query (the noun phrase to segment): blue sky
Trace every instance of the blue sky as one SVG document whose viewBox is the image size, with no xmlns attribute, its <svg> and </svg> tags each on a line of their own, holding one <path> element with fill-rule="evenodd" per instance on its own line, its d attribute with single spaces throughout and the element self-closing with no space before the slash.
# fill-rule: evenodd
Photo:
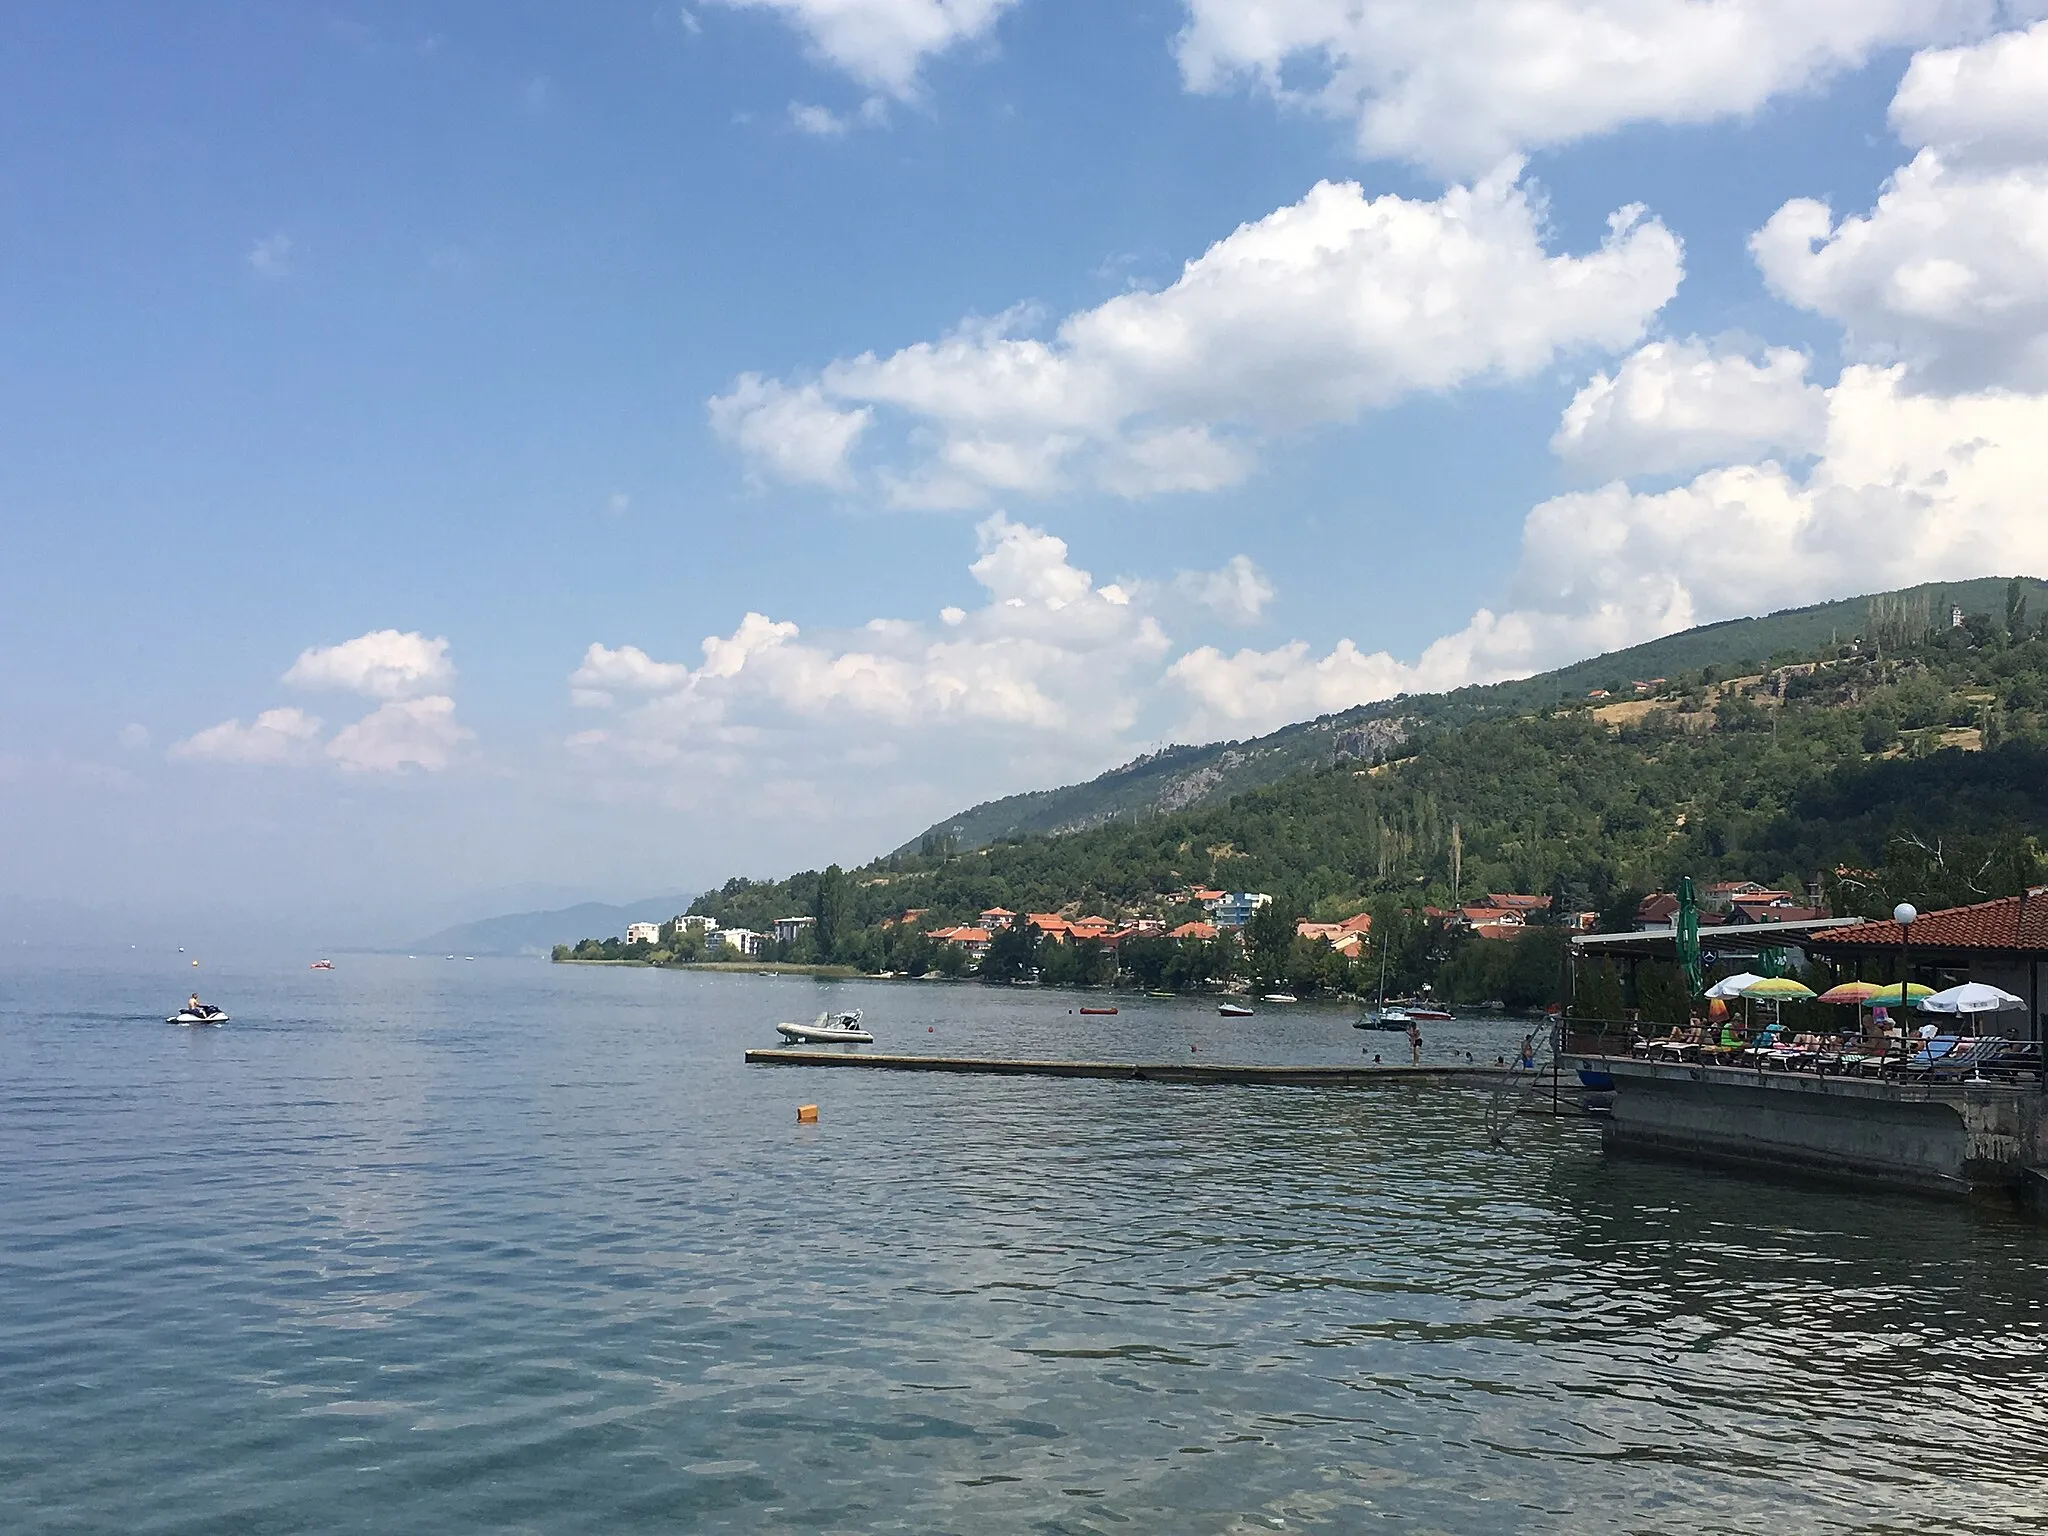
<svg viewBox="0 0 2048 1536">
<path fill-rule="evenodd" d="M 1236 736 L 1396 691 L 1516 675 L 1686 624 L 1916 580 L 2048 568 L 2041 484 L 2048 409 L 2048 38 L 2036 5 L 1888 0 L 1172 0 L 723 0 L 702 4 L 194 4 L 15 8 L 0 18 L 0 508 L 14 599 L 0 615 L 0 898 L 63 898 L 117 912 L 281 913 L 338 939 L 500 901 L 635 894 L 878 852 L 963 803 L 1094 773 L 1164 741 Z"/>
</svg>

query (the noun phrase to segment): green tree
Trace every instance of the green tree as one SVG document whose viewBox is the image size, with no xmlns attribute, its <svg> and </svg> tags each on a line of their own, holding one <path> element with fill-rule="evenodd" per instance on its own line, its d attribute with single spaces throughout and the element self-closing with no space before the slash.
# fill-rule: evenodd
<svg viewBox="0 0 2048 1536">
<path fill-rule="evenodd" d="M 837 958 L 840 945 L 850 929 L 851 882 L 838 864 L 830 864 L 817 881 L 809 914 L 814 918 L 815 943 L 820 960 L 831 961 Z"/>
<path fill-rule="evenodd" d="M 1286 979 L 1292 949 L 1296 935 L 1296 921 L 1290 910 L 1275 899 L 1256 909 L 1244 925 L 1243 940 L 1246 960 L 1254 985 L 1260 987 L 1277 986 Z"/>
<path fill-rule="evenodd" d="M 1038 937 L 1035 930 L 1022 925 L 996 930 L 981 961 L 980 973 L 984 981 L 1004 983 L 1031 979 L 1037 972 L 1039 964 Z"/>
</svg>

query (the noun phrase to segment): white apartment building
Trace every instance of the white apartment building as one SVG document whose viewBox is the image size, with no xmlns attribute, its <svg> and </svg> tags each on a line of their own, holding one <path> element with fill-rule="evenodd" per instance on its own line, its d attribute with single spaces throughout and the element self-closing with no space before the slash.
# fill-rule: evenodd
<svg viewBox="0 0 2048 1536">
<path fill-rule="evenodd" d="M 629 944 L 645 942 L 651 945 L 660 942 L 660 925 L 652 922 L 635 922 L 627 925 L 625 932 L 625 942 Z"/>
</svg>

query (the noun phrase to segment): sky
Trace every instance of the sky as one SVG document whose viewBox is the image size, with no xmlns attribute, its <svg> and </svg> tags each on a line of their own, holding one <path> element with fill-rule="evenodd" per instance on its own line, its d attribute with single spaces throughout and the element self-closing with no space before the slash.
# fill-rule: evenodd
<svg viewBox="0 0 2048 1536">
<path fill-rule="evenodd" d="M 1513 677 L 1707 621 L 1906 584 L 2048 568 L 2048 0 L 539 0 L 118 3 L 0 9 L 0 808 L 0 916 L 59 903 L 119 925 L 192 921 L 368 941 L 519 906 L 636 896 L 874 856 L 969 803 L 1090 776 L 1168 742 L 1231 739 L 1389 695 Z"/>
</svg>

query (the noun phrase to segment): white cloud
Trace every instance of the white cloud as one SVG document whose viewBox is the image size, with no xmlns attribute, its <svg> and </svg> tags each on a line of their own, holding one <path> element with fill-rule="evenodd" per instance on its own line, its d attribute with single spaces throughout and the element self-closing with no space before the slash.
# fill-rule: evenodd
<svg viewBox="0 0 2048 1536">
<path fill-rule="evenodd" d="M 2006 163 L 2048 160 L 2048 21 L 2026 30 L 2000 34 L 1975 46 L 1923 51 L 1913 59 L 1891 103 L 1889 118 L 1902 141 L 1910 145 L 1939 147 L 1949 162 Z"/>
<path fill-rule="evenodd" d="M 1270 581 L 1248 557 L 1241 554 L 1233 557 L 1221 568 L 1213 571 L 1182 571 L 1173 580 L 1173 594 L 1181 601 L 1204 609 L 1233 624 L 1251 624 L 1258 620 L 1276 593 Z"/>
<path fill-rule="evenodd" d="M 1157 621 L 1121 587 L 1096 581 L 1072 563 L 1063 540 L 995 513 L 981 524 L 971 573 L 986 595 L 977 609 L 947 609 L 939 627 L 881 618 L 847 633 L 809 635 L 793 623 L 750 612 L 730 636 L 707 637 L 699 667 L 653 661 L 631 648 L 592 647 L 571 681 L 572 695 L 589 704 L 598 688 L 616 697 L 635 687 L 646 701 L 619 711 L 604 729 L 578 732 L 569 743 L 598 762 L 651 765 L 748 792 L 771 780 L 784 786 L 816 780 L 829 803 L 838 762 L 867 764 L 926 740 L 932 773 L 956 773 L 963 750 L 999 753 L 1006 778 L 1020 760 L 1041 760 L 1069 770 L 1131 728 L 1145 688 L 1169 647 Z"/>
<path fill-rule="evenodd" d="M 571 677 L 572 703 L 582 707 L 607 707 L 614 703 L 617 692 L 654 693 L 686 686 L 692 671 L 686 664 L 655 662 L 642 649 L 629 645 L 614 650 L 593 642 L 587 651 L 583 663 Z"/>
<path fill-rule="evenodd" d="M 988 35 L 998 18 L 1017 0 L 717 0 L 730 7 L 769 10 L 780 15 L 805 38 L 816 55 L 869 88 L 906 100 L 917 93 L 919 71 L 926 60 L 963 43 Z"/>
<path fill-rule="evenodd" d="M 1777 453 L 1801 456 L 1818 450 L 1826 426 L 1826 391 L 1807 381 L 1808 357 L 1790 348 L 1767 348 L 1760 362 L 1696 338 L 1650 343 L 1626 358 L 1613 375 L 1597 373 L 1568 404 L 1551 446 L 1566 462 L 1601 475 L 1668 474 Z"/>
<path fill-rule="evenodd" d="M 1787 202 L 1751 240 L 1751 248 L 1770 287 L 1788 301 L 1842 323 L 1851 355 L 1868 361 L 1908 363 L 1926 382 L 1944 388 L 1995 384 L 2031 389 L 2048 383 L 2048 166 L 2026 166 L 1985 173 L 1952 170 L 1929 148 L 1889 179 L 1872 213 L 1834 221 L 1827 205 L 1807 198 Z"/>
<path fill-rule="evenodd" d="M 420 632 L 372 631 L 336 646 L 304 650 L 282 680 L 304 688 L 344 690 L 374 698 L 399 699 L 445 685 L 455 676 L 446 638 L 427 639 Z"/>
<path fill-rule="evenodd" d="M 888 101 L 882 96 L 871 96 L 864 101 L 858 111 L 850 116 L 836 113 L 825 106 L 791 101 L 788 111 L 791 126 L 799 132 L 815 137 L 828 138 L 843 137 L 855 127 L 880 127 L 888 121 Z"/>
<path fill-rule="evenodd" d="M 1028 316 L 1015 312 L 879 358 L 873 353 L 832 363 L 812 382 L 786 383 L 748 374 L 710 405 L 713 426 L 761 471 L 787 481 L 843 487 L 856 483 L 851 452 L 880 420 L 903 429 L 902 454 L 874 472 L 873 483 L 900 506 L 977 506 L 999 495 L 1094 487 L 1125 496 L 1218 488 L 1245 477 L 1262 437 L 1346 420 L 1418 392 L 1531 376 L 1565 353 L 1627 348 L 1675 291 L 1682 274 L 1681 244 L 1663 225 L 1632 206 L 1613 215 L 1605 242 L 1584 256 L 1547 251 L 1542 203 L 1512 167 L 1427 203 L 1390 195 L 1368 199 L 1356 184 L 1320 183 L 1301 200 L 1219 240 L 1165 290 L 1132 292 L 1067 317 L 1047 340 L 1021 333 Z"/>
<path fill-rule="evenodd" d="M 710 420 L 716 434 L 739 449 L 756 468 L 777 479 L 792 483 L 842 488 L 852 485 L 849 454 L 873 418 L 871 409 L 842 409 L 829 403 L 817 384 L 792 387 L 752 374 L 740 376 L 731 392 L 709 401 Z"/>
<path fill-rule="evenodd" d="M 245 728 L 238 719 L 225 721 L 172 745 L 167 751 L 174 759 L 265 765 L 283 765 L 309 762 L 316 752 L 321 721 L 292 706 L 263 711 Z"/>
<path fill-rule="evenodd" d="M 129 750 L 140 750 L 148 747 L 152 739 L 152 734 L 147 727 L 139 723 L 132 722 L 123 726 L 118 734 L 118 739 L 122 747 Z"/>
<path fill-rule="evenodd" d="M 1856 366 L 1826 392 L 1827 422 L 1822 453 L 1803 477 L 1775 463 L 1718 467 L 1675 489 L 1645 495 L 1621 482 L 1548 500 L 1527 515 L 1512 610 L 1497 615 L 1483 609 L 1464 630 L 1433 643 L 1414 664 L 1360 652 L 1347 640 L 1320 658 L 1300 644 L 1227 656 L 1208 647 L 1188 654 L 1168 671 L 1196 707 L 1190 729 L 1260 730 L 1300 716 L 1391 696 L 1516 676 L 1702 623 L 1900 585 L 2048 569 L 2048 519 L 2040 511 L 2039 486 L 2048 480 L 2048 395 L 1990 391 L 1947 398 L 1907 392 L 1903 370 Z"/>
<path fill-rule="evenodd" d="M 1915 58 L 1893 103 L 1893 120 L 1903 136 L 1924 146 L 1887 181 L 1871 213 L 1835 219 L 1826 203 L 1804 198 L 1786 202 L 1752 238 L 1749 246 L 1771 289 L 1788 301 L 1841 322 L 1851 354 L 1864 361 L 1907 363 L 1922 386 L 1953 389 L 1999 385 L 2032 390 L 2048 383 L 2048 139 L 2048 27 Z"/>
<path fill-rule="evenodd" d="M 791 102 L 789 109 L 791 126 L 803 133 L 816 137 L 840 137 L 845 135 L 849 126 L 845 120 L 827 108 L 819 105 Z"/>
<path fill-rule="evenodd" d="M 278 233 L 257 240 L 248 253 L 247 260 L 250 267 L 258 276 L 268 279 L 281 278 L 289 273 L 294 242 L 287 234 Z"/>
<path fill-rule="evenodd" d="M 1290 102 L 1354 122 L 1361 153 L 1411 160 L 1453 175 L 1473 174 L 1511 153 L 1574 142 L 1634 122 L 1697 124 L 1753 112 L 1775 97 L 1811 86 L 1837 71 L 1858 67 L 1880 49 L 1959 39 L 1984 26 L 2003 9 L 1995 0 L 1187 0 L 1189 21 L 1176 46 L 1183 77 L 1194 90 L 1215 91 L 1248 81 Z"/>
<path fill-rule="evenodd" d="M 391 701 L 337 733 L 327 747 L 327 755 L 347 771 L 396 773 L 410 766 L 435 773 L 448 767 L 455 751 L 474 734 L 454 720 L 454 700 L 444 695 Z"/>
</svg>

